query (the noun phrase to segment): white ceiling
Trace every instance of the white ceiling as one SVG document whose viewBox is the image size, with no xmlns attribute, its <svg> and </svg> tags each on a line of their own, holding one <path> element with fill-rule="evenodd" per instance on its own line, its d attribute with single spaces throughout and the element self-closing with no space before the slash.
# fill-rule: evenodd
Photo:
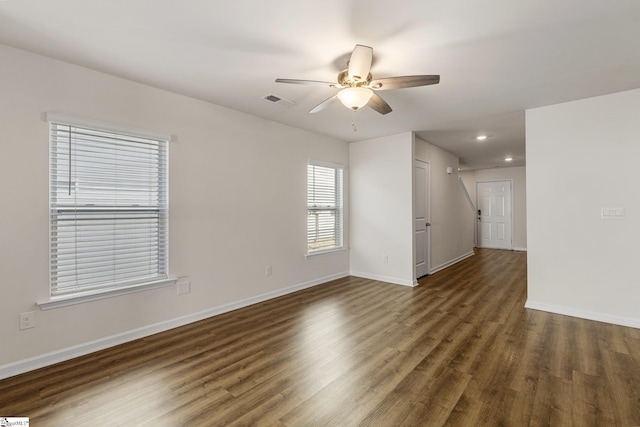
<svg viewBox="0 0 640 427">
<path fill-rule="evenodd" d="M 0 43 L 13 46 L 294 126 L 351 142 L 413 130 L 424 139 L 459 155 L 463 170 L 525 164 L 524 109 L 537 107 L 640 87 L 640 0 L 394 0 L 335 0 L 313 1 L 289 0 L 190 0 L 182 2 L 165 0 L 0 0 Z M 365 108 L 355 114 L 358 132 L 351 130 L 352 113 L 337 102 L 318 114 L 306 113 L 315 105 L 334 94 L 337 89 L 274 83 L 275 78 L 289 78 L 334 81 L 356 43 L 374 47 L 373 78 L 418 74 L 441 74 L 440 85 L 379 92 L 395 111 L 384 116 Z M 270 93 L 296 102 L 293 106 L 281 106 L 261 99 Z M 475 142 L 475 135 L 483 133 L 490 137 L 483 143 Z M 509 165 L 503 161 L 507 155 L 515 158 Z"/>
</svg>

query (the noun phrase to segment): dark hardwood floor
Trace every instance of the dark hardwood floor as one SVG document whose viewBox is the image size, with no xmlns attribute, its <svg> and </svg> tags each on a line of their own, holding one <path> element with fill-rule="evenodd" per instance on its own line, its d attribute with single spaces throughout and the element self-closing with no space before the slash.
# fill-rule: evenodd
<svg viewBox="0 0 640 427">
<path fill-rule="evenodd" d="M 36 371 L 0 381 L 0 416 L 29 416 L 32 426 L 220 426 L 225 425 L 330 426 L 625 426 L 640 425 L 640 330 L 524 309 L 526 294 L 526 253 L 479 249 L 475 256 L 420 281 L 419 287 L 411 288 L 352 277 L 342 279 Z"/>
</svg>

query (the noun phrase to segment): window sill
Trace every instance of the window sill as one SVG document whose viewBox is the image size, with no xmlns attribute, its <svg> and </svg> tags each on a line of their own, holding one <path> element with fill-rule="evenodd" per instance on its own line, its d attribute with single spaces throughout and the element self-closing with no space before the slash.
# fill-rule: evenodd
<svg viewBox="0 0 640 427">
<path fill-rule="evenodd" d="M 42 311 L 78 304 L 84 303 L 117 296 L 139 292 L 158 288 L 171 286 L 176 283 L 177 278 L 167 278 L 162 280 L 122 287 L 104 291 L 88 292 L 84 292 L 76 294 L 57 297 L 51 297 L 49 301 L 38 302 L 37 304 Z"/>
<path fill-rule="evenodd" d="M 345 248 L 335 248 L 337 249 L 332 249 L 320 251 L 309 253 L 305 255 L 305 258 L 313 258 L 319 256 L 337 253 L 341 252 L 345 252 L 348 250 Z"/>
</svg>

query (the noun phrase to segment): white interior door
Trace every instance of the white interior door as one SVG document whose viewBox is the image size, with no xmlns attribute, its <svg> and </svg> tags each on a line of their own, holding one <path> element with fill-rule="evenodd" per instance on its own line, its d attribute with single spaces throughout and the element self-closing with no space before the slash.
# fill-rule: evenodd
<svg viewBox="0 0 640 427">
<path fill-rule="evenodd" d="M 477 205 L 480 212 L 479 219 L 478 246 L 487 248 L 508 249 L 512 249 L 512 208 L 511 181 L 493 181 L 489 182 L 477 182 Z"/>
<path fill-rule="evenodd" d="M 429 274 L 429 259 L 428 255 L 429 239 L 429 164 L 415 159 L 414 166 L 414 226 L 415 234 L 414 238 L 415 246 L 416 278 Z"/>
</svg>

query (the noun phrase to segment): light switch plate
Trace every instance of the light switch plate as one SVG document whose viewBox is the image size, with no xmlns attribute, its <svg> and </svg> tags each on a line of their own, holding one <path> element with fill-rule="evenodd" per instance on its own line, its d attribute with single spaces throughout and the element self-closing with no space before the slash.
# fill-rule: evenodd
<svg viewBox="0 0 640 427">
<path fill-rule="evenodd" d="M 601 219 L 623 219 L 624 217 L 624 208 L 620 207 L 610 207 L 608 208 L 601 208 Z"/>
</svg>

